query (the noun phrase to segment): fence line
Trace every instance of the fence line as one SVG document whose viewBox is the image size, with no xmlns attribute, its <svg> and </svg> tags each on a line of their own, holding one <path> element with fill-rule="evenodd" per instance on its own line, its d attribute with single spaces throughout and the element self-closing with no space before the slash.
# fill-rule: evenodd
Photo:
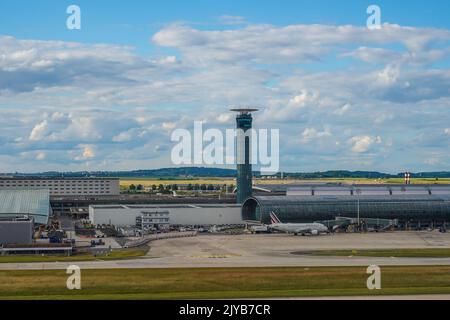
<svg viewBox="0 0 450 320">
<path fill-rule="evenodd" d="M 184 232 L 168 233 L 156 234 L 145 236 L 141 239 L 133 241 L 131 241 L 125 244 L 124 248 L 129 248 L 138 247 L 149 243 L 149 242 L 166 239 L 180 238 L 197 236 L 197 232 L 195 231 L 191 231 L 193 232 Z"/>
</svg>

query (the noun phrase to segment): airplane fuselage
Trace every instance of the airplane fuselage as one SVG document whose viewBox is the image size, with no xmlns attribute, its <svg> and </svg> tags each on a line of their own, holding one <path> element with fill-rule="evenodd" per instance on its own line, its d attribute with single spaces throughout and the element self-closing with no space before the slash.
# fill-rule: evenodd
<svg viewBox="0 0 450 320">
<path fill-rule="evenodd" d="M 288 233 L 296 234 L 313 234 L 328 233 L 328 229 L 325 225 L 318 223 L 277 223 L 275 224 L 271 224 L 269 227 L 275 230 Z"/>
</svg>

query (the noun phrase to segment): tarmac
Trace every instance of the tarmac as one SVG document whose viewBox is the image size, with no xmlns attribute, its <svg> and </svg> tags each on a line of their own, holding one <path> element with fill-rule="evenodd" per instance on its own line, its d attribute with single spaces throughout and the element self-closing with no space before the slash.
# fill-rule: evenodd
<svg viewBox="0 0 450 320">
<path fill-rule="evenodd" d="M 283 234 L 257 235 L 200 235 L 196 237 L 160 240 L 151 242 L 151 248 L 147 256 L 141 258 L 128 260 L 76 262 L 20 263 L 0 263 L 0 270 L 26 270 L 65 269 L 70 265 L 76 265 L 83 269 L 151 268 L 187 268 L 210 267 L 307 267 L 330 266 L 357 266 L 366 267 L 373 264 L 380 266 L 445 265 L 450 265 L 450 258 L 402 258 L 386 257 L 382 258 L 368 257 L 341 257 L 313 256 L 306 253 L 312 250 L 354 249 L 446 248 L 450 248 L 450 233 L 428 232 L 398 232 L 355 234 L 337 234 L 318 236 L 299 237 Z M 306 254 L 292 254 L 295 252 L 303 252 Z"/>
</svg>

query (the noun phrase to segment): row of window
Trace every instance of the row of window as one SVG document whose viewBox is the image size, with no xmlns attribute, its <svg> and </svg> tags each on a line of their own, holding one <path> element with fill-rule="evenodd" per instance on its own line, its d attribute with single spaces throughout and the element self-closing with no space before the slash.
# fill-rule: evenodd
<svg viewBox="0 0 450 320">
<path fill-rule="evenodd" d="M 108 191 L 103 191 L 97 192 L 99 191 L 94 192 L 90 192 L 72 191 L 50 191 L 50 194 L 65 194 L 69 195 L 74 194 L 110 194 L 110 192 Z"/>
<path fill-rule="evenodd" d="M 72 186 L 86 186 L 84 187 L 91 186 L 108 186 L 111 184 L 106 184 L 102 183 L 98 184 L 99 183 L 93 184 L 89 184 L 65 183 L 32 183 L 14 182 L 0 182 L 0 185 L 6 185 L 35 186 L 56 186 L 54 185 L 63 186 L 69 185 Z"/>
<path fill-rule="evenodd" d="M 4 180 L 0 179 L 0 188 L 44 188 L 49 190 L 50 194 L 55 195 L 76 195 L 103 194 L 105 195 L 117 192 L 119 188 L 118 181 L 112 180 L 101 181 L 67 180 L 68 181 L 62 180 Z"/>
<path fill-rule="evenodd" d="M 169 221 L 169 219 L 167 218 L 163 219 L 143 219 L 141 223 L 166 223 L 164 222 L 168 223 Z"/>
<path fill-rule="evenodd" d="M 65 191 L 63 190 L 71 191 L 69 190 L 82 192 L 105 191 L 110 191 L 110 188 L 72 188 L 69 187 L 65 188 L 48 188 L 48 190 L 53 191 Z M 20 186 L 10 186 L 13 187 L 25 187 L 27 188 L 32 187 L 36 187 L 34 186 L 22 186 L 18 185 Z M 10 187 L 8 184 L 6 187 Z M 41 186 L 36 186 L 39 187 Z M 1 185 L 0 187 L 2 187 Z"/>
</svg>

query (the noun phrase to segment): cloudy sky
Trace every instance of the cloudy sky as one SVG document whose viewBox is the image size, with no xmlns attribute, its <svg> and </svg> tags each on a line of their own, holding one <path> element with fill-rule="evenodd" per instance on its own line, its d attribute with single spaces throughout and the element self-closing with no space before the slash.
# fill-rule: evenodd
<svg viewBox="0 0 450 320">
<path fill-rule="evenodd" d="M 123 170 L 171 167 L 172 131 L 178 128 L 192 129 L 194 121 L 204 120 L 205 127 L 225 129 L 234 127 L 233 115 L 228 112 L 229 106 L 257 106 L 262 109 L 255 117 L 255 127 L 280 129 L 281 169 L 285 171 L 348 170 L 377 170 L 386 172 L 450 170 L 450 4 L 445 1 L 344 1 L 254 1 L 105 1 L 18 1 L 0 3 L 0 172 L 32 172 L 52 170 Z M 376 3 L 381 9 L 383 26 L 377 30 L 366 29 L 367 6 Z M 81 30 L 68 30 L 66 7 L 76 3 L 81 9 Z"/>
</svg>

